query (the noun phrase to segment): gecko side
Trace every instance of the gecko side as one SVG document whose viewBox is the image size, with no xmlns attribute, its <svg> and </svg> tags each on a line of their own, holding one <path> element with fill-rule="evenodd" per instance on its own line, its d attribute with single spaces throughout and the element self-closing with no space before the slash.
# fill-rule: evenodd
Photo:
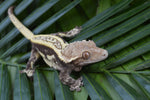
<svg viewBox="0 0 150 100">
<path fill-rule="evenodd" d="M 83 66 L 93 63 L 101 61 L 107 58 L 108 57 L 108 53 L 107 50 L 100 48 L 98 48 L 94 42 L 90 40 L 88 41 L 85 40 L 68 43 L 61 38 L 64 37 L 72 37 L 79 33 L 81 29 L 81 27 L 76 27 L 71 30 L 67 32 L 60 32 L 48 35 L 35 35 L 17 19 L 13 13 L 13 7 L 10 7 L 8 10 L 8 14 L 10 19 L 12 22 L 21 33 L 31 42 L 32 46 L 31 55 L 27 63 L 27 65 L 26 69 L 22 70 L 21 73 L 26 73 L 29 77 L 33 76 L 35 69 L 33 66 L 37 59 L 41 56 L 45 62 L 47 64 L 55 69 L 60 71 L 59 74 L 59 78 L 63 84 L 68 85 L 72 91 L 77 90 L 75 91 L 79 91 L 82 89 L 80 88 L 83 84 L 82 79 L 82 77 L 81 77 L 77 79 L 72 78 L 70 75 L 72 71 L 77 71 L 77 72 L 81 70 Z"/>
</svg>

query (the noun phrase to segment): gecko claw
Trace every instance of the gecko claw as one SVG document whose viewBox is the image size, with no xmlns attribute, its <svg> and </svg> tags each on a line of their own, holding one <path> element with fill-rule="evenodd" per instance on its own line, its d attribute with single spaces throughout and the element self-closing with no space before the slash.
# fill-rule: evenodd
<svg viewBox="0 0 150 100">
<path fill-rule="evenodd" d="M 77 92 L 81 91 L 81 88 L 79 87 L 75 87 L 77 88 L 70 87 L 70 91 L 77 91 Z"/>
<path fill-rule="evenodd" d="M 35 69 L 23 69 L 25 70 L 21 70 L 20 73 L 26 73 L 28 77 L 32 77 L 35 71 Z"/>
<path fill-rule="evenodd" d="M 74 84 L 71 85 L 70 88 L 71 91 L 81 91 L 81 86 L 83 86 L 82 78 L 83 79 L 82 77 L 81 77 L 77 79 Z"/>
</svg>

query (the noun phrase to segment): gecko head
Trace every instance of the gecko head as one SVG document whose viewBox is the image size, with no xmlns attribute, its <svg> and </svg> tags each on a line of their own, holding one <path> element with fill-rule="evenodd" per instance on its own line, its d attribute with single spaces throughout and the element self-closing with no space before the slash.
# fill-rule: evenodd
<svg viewBox="0 0 150 100">
<path fill-rule="evenodd" d="M 82 66 L 93 63 L 101 61 L 107 58 L 108 57 L 108 53 L 107 50 L 97 47 L 95 43 L 94 42 L 90 40 L 91 41 L 82 40 L 84 41 L 79 41 L 71 43 L 62 50 L 62 54 L 66 59 L 67 61 L 68 59 L 68 62 L 72 63 L 77 66 Z"/>
</svg>

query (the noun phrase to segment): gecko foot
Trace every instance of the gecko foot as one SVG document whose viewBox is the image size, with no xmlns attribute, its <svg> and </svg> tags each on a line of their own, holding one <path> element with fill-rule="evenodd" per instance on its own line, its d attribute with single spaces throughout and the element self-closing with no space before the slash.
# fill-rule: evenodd
<svg viewBox="0 0 150 100">
<path fill-rule="evenodd" d="M 74 84 L 70 85 L 70 90 L 73 91 L 81 91 L 81 88 L 79 87 L 83 86 L 82 77 L 80 77 L 80 78 L 76 80 Z"/>
<path fill-rule="evenodd" d="M 21 70 L 20 73 L 26 73 L 28 77 L 32 77 L 35 71 L 35 69 L 23 69 L 25 70 Z"/>
</svg>

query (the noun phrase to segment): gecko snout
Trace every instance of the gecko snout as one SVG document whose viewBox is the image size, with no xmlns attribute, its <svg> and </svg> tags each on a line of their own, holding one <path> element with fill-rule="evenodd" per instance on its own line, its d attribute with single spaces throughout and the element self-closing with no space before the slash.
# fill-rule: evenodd
<svg viewBox="0 0 150 100">
<path fill-rule="evenodd" d="M 104 50 L 102 55 L 105 59 L 106 58 L 108 57 L 108 53 L 107 50 Z"/>
</svg>

